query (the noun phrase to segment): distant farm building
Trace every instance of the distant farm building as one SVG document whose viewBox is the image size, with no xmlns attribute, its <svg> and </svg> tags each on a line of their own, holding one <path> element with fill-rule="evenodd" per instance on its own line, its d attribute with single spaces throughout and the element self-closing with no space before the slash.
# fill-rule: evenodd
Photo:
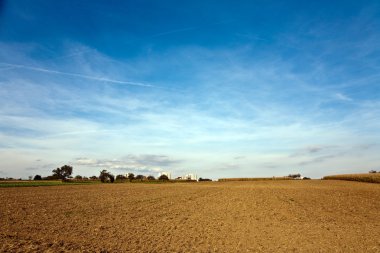
<svg viewBox="0 0 380 253">
<path fill-rule="evenodd" d="M 183 176 L 175 178 L 178 180 L 196 180 L 198 179 L 196 174 L 190 173 Z"/>
</svg>

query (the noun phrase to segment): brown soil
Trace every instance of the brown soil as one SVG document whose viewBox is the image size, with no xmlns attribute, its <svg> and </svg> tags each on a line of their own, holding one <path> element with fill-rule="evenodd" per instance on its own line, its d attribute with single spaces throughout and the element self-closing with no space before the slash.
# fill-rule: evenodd
<svg viewBox="0 0 380 253">
<path fill-rule="evenodd" d="M 225 182 L 194 183 L 186 184 L 115 184 L 39 187 L 31 188 L 0 188 L 0 252 L 263 252 L 380 252 L 380 185 L 354 182 L 310 180 L 304 181 Z"/>
</svg>

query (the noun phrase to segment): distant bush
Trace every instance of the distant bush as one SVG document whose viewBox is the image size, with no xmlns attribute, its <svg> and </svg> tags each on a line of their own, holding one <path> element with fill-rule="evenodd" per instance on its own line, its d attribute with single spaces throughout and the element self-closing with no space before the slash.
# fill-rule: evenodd
<svg viewBox="0 0 380 253">
<path fill-rule="evenodd" d="M 115 179 L 114 175 L 113 175 L 109 172 L 107 170 L 103 170 L 100 172 L 99 179 L 102 181 L 100 182 L 106 183 L 104 182 L 109 182 L 113 183 Z"/>
<path fill-rule="evenodd" d="M 128 178 L 125 176 L 120 174 L 116 176 L 116 180 L 119 181 L 125 182 L 124 181 Z"/>
<path fill-rule="evenodd" d="M 150 175 L 146 178 L 149 180 L 155 180 L 155 177 L 151 175 Z"/>
<path fill-rule="evenodd" d="M 33 179 L 34 180 L 42 180 L 42 179 L 41 175 L 35 175 Z"/>
<path fill-rule="evenodd" d="M 137 180 L 143 180 L 145 177 L 142 175 L 138 175 L 134 178 Z"/>
<path fill-rule="evenodd" d="M 57 180 L 62 179 L 56 175 L 50 175 L 52 176 L 43 177 L 42 180 Z"/>
<path fill-rule="evenodd" d="M 168 176 L 163 174 L 164 175 L 160 175 L 158 179 L 159 180 L 164 181 L 168 181 L 169 180 Z"/>
<path fill-rule="evenodd" d="M 81 175 L 77 175 L 76 174 L 75 179 L 80 180 L 84 179 L 83 178 Z"/>
<path fill-rule="evenodd" d="M 377 171 L 375 170 L 370 170 L 369 173 L 377 173 Z"/>
<path fill-rule="evenodd" d="M 297 178 L 301 178 L 301 174 L 297 173 L 299 174 L 289 174 L 288 177 L 291 178 L 296 179 Z"/>
<path fill-rule="evenodd" d="M 199 181 L 213 181 L 211 179 L 205 178 L 199 178 L 198 182 Z"/>
<path fill-rule="evenodd" d="M 132 181 L 135 177 L 133 173 L 129 173 L 128 176 L 129 181 Z"/>
<path fill-rule="evenodd" d="M 304 180 L 310 180 L 312 178 L 306 177 L 301 178 Z"/>
</svg>

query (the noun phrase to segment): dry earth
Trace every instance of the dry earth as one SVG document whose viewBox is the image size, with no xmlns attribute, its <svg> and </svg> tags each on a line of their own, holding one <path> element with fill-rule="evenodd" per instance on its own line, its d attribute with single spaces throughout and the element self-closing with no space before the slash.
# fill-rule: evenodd
<svg viewBox="0 0 380 253">
<path fill-rule="evenodd" d="M 313 180 L 305 181 L 225 182 L 196 183 L 184 184 L 114 184 L 20 188 L 0 188 L 0 252 L 263 252 L 380 252 L 380 185 L 354 182 Z"/>
</svg>

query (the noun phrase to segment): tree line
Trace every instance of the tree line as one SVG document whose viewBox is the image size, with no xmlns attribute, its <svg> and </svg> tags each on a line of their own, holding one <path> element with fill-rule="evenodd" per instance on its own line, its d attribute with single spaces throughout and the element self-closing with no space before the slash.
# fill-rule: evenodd
<svg viewBox="0 0 380 253">
<path fill-rule="evenodd" d="M 73 166 L 65 165 L 61 167 L 53 170 L 51 175 L 44 177 L 40 175 L 35 175 L 32 180 L 61 180 L 66 182 L 70 181 L 79 180 L 99 180 L 104 183 L 112 183 L 116 181 L 120 181 L 123 182 L 128 180 L 129 182 L 136 181 L 140 181 L 147 180 L 151 181 L 156 180 L 166 181 L 170 179 L 165 175 L 161 175 L 156 179 L 153 175 L 146 176 L 138 174 L 136 176 L 132 173 L 128 173 L 127 176 L 120 174 L 115 177 L 112 173 L 106 170 L 101 170 L 99 176 L 84 177 L 80 175 L 72 176 L 73 170 Z"/>
</svg>

